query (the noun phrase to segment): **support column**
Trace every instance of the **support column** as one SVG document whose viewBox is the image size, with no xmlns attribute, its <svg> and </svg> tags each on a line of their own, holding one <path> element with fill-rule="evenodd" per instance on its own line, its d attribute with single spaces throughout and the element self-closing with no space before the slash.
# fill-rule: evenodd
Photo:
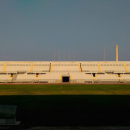
<svg viewBox="0 0 130 130">
<path fill-rule="evenodd" d="M 5 72 L 7 63 L 4 64 L 3 73 Z"/>
<path fill-rule="evenodd" d="M 33 68 L 33 63 L 31 63 L 30 71 L 32 74 Z"/>
<path fill-rule="evenodd" d="M 118 45 L 116 45 L 116 61 L 118 61 Z"/>
</svg>

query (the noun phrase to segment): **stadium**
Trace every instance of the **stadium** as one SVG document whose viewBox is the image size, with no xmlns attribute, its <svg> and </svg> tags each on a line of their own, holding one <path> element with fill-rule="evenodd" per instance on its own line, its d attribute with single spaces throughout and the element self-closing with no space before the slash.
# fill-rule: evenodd
<svg viewBox="0 0 130 130">
<path fill-rule="evenodd" d="M 126 129 L 130 129 L 130 59 L 130 50 L 130 14 L 130 2 L 121 0 L 98 0 L 46 0 L 16 0 L 12 1 L 4 0 L 0 0 L 0 22 L 1 27 L 0 32 L 1 36 L 0 41 L 0 113 L 0 129 L 23 130 L 76 130 L 99 130 L 118 129 L 122 130 Z"/>
<path fill-rule="evenodd" d="M 120 128 L 120 125 L 123 130 L 125 127 L 129 129 L 129 123 L 130 119 L 129 115 L 130 109 L 130 105 L 128 101 L 130 100 L 130 89 L 129 85 L 130 81 L 130 61 L 118 61 L 118 45 L 116 45 L 116 55 L 115 61 L 0 61 L 0 107 L 5 113 L 5 115 L 0 114 L 0 129 L 10 127 L 10 129 L 23 129 L 30 130 L 35 128 L 36 130 L 43 129 L 67 129 L 75 129 L 102 129 L 110 127 L 110 129 L 116 129 Z M 9 117 L 9 106 L 12 112 L 12 107 L 17 107 L 17 112 L 15 109 L 15 114 Z"/>
<path fill-rule="evenodd" d="M 118 61 L 118 45 L 116 45 L 116 60 L 114 61 L 34 61 L 6 61 L 1 61 L 0 64 L 0 82 L 3 83 L 53 83 L 103 83 L 129 83 L 130 81 L 130 62 L 128 61 Z"/>
</svg>

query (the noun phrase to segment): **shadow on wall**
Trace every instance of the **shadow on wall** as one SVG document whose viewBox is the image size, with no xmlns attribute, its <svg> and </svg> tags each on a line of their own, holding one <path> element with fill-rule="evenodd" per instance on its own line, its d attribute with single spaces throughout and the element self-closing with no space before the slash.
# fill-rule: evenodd
<svg viewBox="0 0 130 130">
<path fill-rule="evenodd" d="M 0 96 L 0 101 L 1 105 L 16 105 L 17 107 L 17 120 L 19 120 L 26 125 L 39 126 L 37 125 L 44 126 L 128 126 L 130 121 L 130 105 L 129 100 L 130 102 L 130 96 L 128 95 L 120 96 L 122 95 L 105 95 L 107 96 L 99 95 L 50 95 L 26 96 L 22 95 L 24 96 Z"/>
</svg>

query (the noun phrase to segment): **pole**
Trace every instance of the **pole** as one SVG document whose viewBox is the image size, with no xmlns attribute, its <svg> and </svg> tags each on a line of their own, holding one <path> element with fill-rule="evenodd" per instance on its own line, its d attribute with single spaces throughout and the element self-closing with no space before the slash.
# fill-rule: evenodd
<svg viewBox="0 0 130 130">
<path fill-rule="evenodd" d="M 70 52 L 67 54 L 69 54 L 68 57 L 69 62 L 70 60 Z"/>
<path fill-rule="evenodd" d="M 104 50 L 104 62 L 105 60 L 105 48 Z"/>
<path fill-rule="evenodd" d="M 59 52 L 59 62 L 60 60 L 60 50 Z"/>
<path fill-rule="evenodd" d="M 54 52 L 54 62 L 55 60 L 55 50 Z"/>
<path fill-rule="evenodd" d="M 75 50 L 74 52 L 74 62 L 75 60 Z"/>
<path fill-rule="evenodd" d="M 65 51 L 63 51 L 64 55 L 64 62 L 65 60 Z"/>
<path fill-rule="evenodd" d="M 118 61 L 118 45 L 116 45 L 116 61 Z"/>
</svg>

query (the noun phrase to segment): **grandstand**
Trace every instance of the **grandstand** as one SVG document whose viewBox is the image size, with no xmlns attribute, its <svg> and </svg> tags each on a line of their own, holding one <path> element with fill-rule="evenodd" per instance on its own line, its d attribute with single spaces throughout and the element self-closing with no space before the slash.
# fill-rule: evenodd
<svg viewBox="0 0 130 130">
<path fill-rule="evenodd" d="M 62 83 L 66 82 L 73 83 L 110 83 L 108 82 L 115 83 L 130 83 L 130 62 L 128 61 L 93 61 L 95 62 L 89 61 L 69 61 L 71 62 L 65 61 L 47 61 L 42 62 L 34 61 L 30 62 L 18 61 L 20 62 L 12 61 L 1 61 L 0 64 L 0 82 L 3 83 L 13 83 L 11 82 L 18 83 L 33 83 L 37 82 L 48 83 Z"/>
<path fill-rule="evenodd" d="M 44 62 L 36 61 L 18 61 L 1 61 L 0 64 L 0 83 L 62 83 L 66 82 L 71 83 L 130 83 L 130 61 L 118 61 L 118 45 L 116 45 L 116 60 L 114 61 L 49 61 L 42 61 Z"/>
</svg>

